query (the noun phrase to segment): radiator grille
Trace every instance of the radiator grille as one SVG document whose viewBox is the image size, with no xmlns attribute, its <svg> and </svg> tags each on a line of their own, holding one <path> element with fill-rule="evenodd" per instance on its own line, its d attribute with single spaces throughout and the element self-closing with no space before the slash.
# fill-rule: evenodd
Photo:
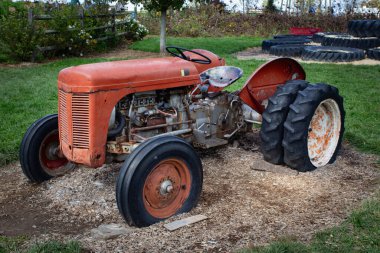
<svg viewBox="0 0 380 253">
<path fill-rule="evenodd" d="M 69 136 L 68 131 L 68 121 L 67 108 L 67 104 L 66 93 L 62 92 L 64 91 L 59 90 L 59 107 L 60 127 L 60 132 L 62 140 L 63 141 L 67 143 L 69 143 L 68 136 Z"/>
<path fill-rule="evenodd" d="M 72 118 L 73 140 L 73 147 L 78 148 L 82 148 L 86 149 L 89 148 L 89 94 L 73 94 L 72 99 Z"/>
</svg>

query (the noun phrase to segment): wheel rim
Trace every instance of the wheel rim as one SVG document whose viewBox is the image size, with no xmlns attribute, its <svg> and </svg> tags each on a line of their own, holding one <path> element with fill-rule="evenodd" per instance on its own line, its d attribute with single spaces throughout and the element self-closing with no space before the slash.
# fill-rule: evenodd
<svg viewBox="0 0 380 253">
<path fill-rule="evenodd" d="M 64 173 L 71 168 L 73 164 L 69 163 L 67 159 L 63 157 L 58 157 L 57 153 L 59 146 L 59 137 L 58 130 L 54 130 L 45 137 L 40 145 L 39 154 L 40 163 L 44 172 L 51 176 L 56 176 Z"/>
<path fill-rule="evenodd" d="M 335 151 L 338 144 L 340 138 L 341 124 L 341 115 L 339 107 L 335 100 L 331 99 L 326 99 L 320 103 L 315 111 L 309 126 L 308 139 L 308 152 L 309 158 L 312 164 L 316 167 L 324 166 L 329 162 L 333 155 Z"/>
<path fill-rule="evenodd" d="M 175 214 L 182 206 L 188 197 L 191 189 L 191 178 L 189 168 L 183 161 L 176 159 L 166 159 L 168 160 L 161 161 L 149 174 L 145 181 L 143 189 L 144 205 L 149 214 L 157 218 L 167 218 Z"/>
</svg>

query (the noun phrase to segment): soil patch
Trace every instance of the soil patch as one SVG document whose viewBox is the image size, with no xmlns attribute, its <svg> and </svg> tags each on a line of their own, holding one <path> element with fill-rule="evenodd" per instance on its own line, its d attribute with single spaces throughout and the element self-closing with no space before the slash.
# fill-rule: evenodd
<svg viewBox="0 0 380 253">
<path fill-rule="evenodd" d="M 266 52 L 262 51 L 261 47 L 256 47 L 252 48 L 249 48 L 243 51 L 234 54 L 237 58 L 239 60 L 263 60 L 267 61 L 276 59 L 282 57 L 272 55 Z M 290 57 L 300 62 L 306 63 L 310 63 L 331 64 L 342 64 L 363 65 L 380 65 L 380 61 L 375 60 L 371 59 L 364 59 L 359 61 L 347 62 L 339 62 L 335 63 L 331 62 L 309 61 L 305 61 L 298 57 Z"/>
<path fill-rule="evenodd" d="M 75 234 L 79 231 L 89 228 L 91 226 L 87 226 L 83 222 L 67 223 L 53 218 L 60 215 L 61 210 L 50 209 L 51 200 L 43 196 L 43 192 L 46 190 L 46 184 L 39 185 L 30 183 L 23 175 L 19 163 L 0 168 L 0 235 L 11 236 L 26 235 L 31 236 L 35 236 L 40 234 L 57 233 L 65 235 Z"/>
<path fill-rule="evenodd" d="M 376 163 L 377 156 L 361 154 L 345 144 L 335 164 L 326 166 L 309 173 L 297 173 L 284 166 L 276 166 L 266 163 L 258 149 L 258 133 L 253 133 L 240 140 L 240 147 L 229 146 L 200 153 L 204 168 L 204 186 L 200 201 L 197 207 L 189 213 L 183 214 L 146 228 L 135 228 L 127 235 L 105 241 L 96 240 L 91 237 L 90 229 L 97 227 L 101 224 L 117 223 L 126 225 L 118 212 L 115 200 L 115 183 L 121 164 L 110 164 L 97 169 L 81 167 L 64 176 L 39 185 L 29 184 L 22 174 L 20 167 L 17 163 L 0 169 L 0 229 L 4 235 L 34 235 L 33 240 L 59 239 L 64 240 L 74 239 L 80 241 L 85 248 L 98 252 L 156 252 L 169 251 L 192 252 L 197 251 L 224 252 L 233 251 L 254 245 L 262 245 L 285 236 L 291 236 L 307 242 L 315 232 L 341 223 L 351 211 L 359 206 L 361 201 L 373 195 L 379 187 L 380 173 Z M 162 224 L 200 213 L 207 216 L 207 220 L 170 232 Z"/>
</svg>

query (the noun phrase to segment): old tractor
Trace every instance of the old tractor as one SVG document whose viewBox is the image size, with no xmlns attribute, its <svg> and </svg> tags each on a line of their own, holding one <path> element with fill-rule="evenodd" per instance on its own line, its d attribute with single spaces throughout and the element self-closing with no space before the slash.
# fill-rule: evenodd
<svg viewBox="0 0 380 253">
<path fill-rule="evenodd" d="M 209 51 L 197 49 L 191 50 L 178 47 L 168 47 L 167 50 L 173 57 L 119 61 L 81 65 L 64 69 L 58 75 L 58 114 L 48 115 L 34 122 L 25 134 L 20 147 L 20 160 L 23 172 L 31 182 L 41 182 L 70 171 L 77 164 L 95 168 L 114 161 L 124 161 L 117 180 L 116 193 L 117 204 L 120 212 L 128 224 L 140 227 L 147 226 L 177 214 L 191 210 L 197 203 L 201 194 L 203 177 L 201 160 L 194 149 L 208 149 L 224 145 L 237 136 L 252 130 L 253 123 L 261 124 L 262 151 L 266 161 L 276 164 L 284 164 L 299 171 L 309 171 L 333 162 L 340 147 L 344 130 L 344 117 L 343 100 L 335 87 L 323 83 L 311 84 L 305 81 L 305 72 L 298 62 L 289 58 L 280 58 L 264 64 L 252 75 L 240 90 L 233 92 L 223 90 L 240 78 L 243 73 L 239 68 L 225 65 L 225 60 Z"/>
</svg>

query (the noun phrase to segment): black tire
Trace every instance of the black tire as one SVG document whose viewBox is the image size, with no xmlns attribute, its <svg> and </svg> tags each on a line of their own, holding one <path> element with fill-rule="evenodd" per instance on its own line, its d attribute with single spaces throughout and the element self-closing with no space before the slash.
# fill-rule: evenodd
<svg viewBox="0 0 380 253">
<path fill-rule="evenodd" d="M 116 190 L 116 198 L 119 211 L 129 225 L 140 227 L 148 226 L 165 219 L 173 215 L 190 211 L 198 202 L 202 188 L 203 176 L 202 164 L 197 154 L 191 146 L 182 139 L 172 136 L 170 137 L 160 137 L 154 138 L 143 143 L 126 159 L 122 167 L 117 181 Z M 190 175 L 191 181 L 190 185 L 186 186 L 181 185 L 175 198 L 181 193 L 190 187 L 188 195 L 183 201 L 181 205 L 174 209 L 174 213 L 164 217 L 152 214 L 151 208 L 146 206 L 149 202 L 144 194 L 146 180 L 150 179 L 151 172 L 160 168 L 159 164 L 171 159 L 181 161 L 186 167 Z M 160 182 L 166 181 L 163 178 Z M 170 205 L 175 202 L 169 202 Z M 165 208 L 161 209 L 166 212 Z"/>
<path fill-rule="evenodd" d="M 378 48 L 369 49 L 367 52 L 367 55 L 369 59 L 380 60 L 380 47 Z"/>
<path fill-rule="evenodd" d="M 269 53 L 272 55 L 287 57 L 300 57 L 306 45 L 299 44 L 296 44 L 292 45 L 282 45 L 272 46 L 270 49 Z"/>
<path fill-rule="evenodd" d="M 322 43 L 325 36 L 330 35 L 342 36 L 346 36 L 348 34 L 333 32 L 319 32 L 314 34 L 313 33 L 312 41 L 316 43 Z"/>
<path fill-rule="evenodd" d="M 377 20 L 353 20 L 348 23 L 348 30 L 350 34 L 356 37 L 376 37 L 380 38 L 380 21 L 379 19 Z"/>
<path fill-rule="evenodd" d="M 284 123 L 287 117 L 289 107 L 294 101 L 297 96 L 298 91 L 305 89 L 309 83 L 303 80 L 293 80 L 286 82 L 284 86 L 279 86 L 273 96 L 269 98 L 268 105 L 262 115 L 263 119 L 260 134 L 262 145 L 262 149 L 264 160 L 273 164 L 284 164 L 284 152 L 282 144 L 284 129 Z"/>
<path fill-rule="evenodd" d="M 262 50 L 265 51 L 269 51 L 271 47 L 276 45 L 293 44 L 302 44 L 309 43 L 312 41 L 309 39 L 274 39 L 272 40 L 264 40 L 262 43 Z"/>
<path fill-rule="evenodd" d="M 305 35 L 301 35 L 285 34 L 281 34 L 279 35 L 275 35 L 274 34 L 273 39 L 303 39 L 301 40 L 305 39 L 309 39 L 308 40 L 312 39 L 312 36 Z"/>
<path fill-rule="evenodd" d="M 310 85 L 304 90 L 299 92 L 297 97 L 291 106 L 284 126 L 284 136 L 283 140 L 284 154 L 284 161 L 288 166 L 301 172 L 311 171 L 319 167 L 335 161 L 340 148 L 344 131 L 344 124 L 345 112 L 343 106 L 343 99 L 339 94 L 338 88 L 325 84 L 321 83 L 314 85 Z M 330 152 L 324 152 L 320 153 L 323 157 L 319 158 L 323 161 L 315 159 L 312 155 L 314 151 L 308 148 L 308 142 L 311 134 L 314 134 L 311 122 L 317 109 L 323 107 L 335 117 L 335 121 L 328 122 L 335 122 L 334 130 L 328 134 L 324 133 L 323 138 L 318 137 L 314 138 L 321 141 L 331 149 Z M 332 113 L 332 107 L 326 106 L 327 100 L 329 104 L 335 104 L 336 113 Z M 328 129 L 326 128 L 318 128 L 318 123 L 314 129 Z"/>
<path fill-rule="evenodd" d="M 338 35 L 340 36 L 334 35 L 327 35 L 323 38 L 322 45 L 325 46 L 344 47 L 357 48 L 365 50 L 379 46 L 380 46 L 380 39 L 373 37 L 363 38 L 353 37 L 349 35 L 348 36 Z"/>
<path fill-rule="evenodd" d="M 46 151 L 41 149 L 46 148 L 46 144 L 51 144 L 44 141 L 51 136 L 58 138 L 58 114 L 53 114 L 51 115 L 47 115 L 33 123 L 25 133 L 21 143 L 19 155 L 21 167 L 25 175 L 30 181 L 38 183 L 51 179 L 53 177 L 64 174 L 74 168 L 74 164 L 70 163 L 64 158 L 60 158 L 50 154 L 50 159 L 46 157 Z M 49 168 L 50 164 L 47 165 L 46 162 L 50 163 L 53 162 L 57 162 L 62 165 L 55 168 Z M 54 145 L 59 145 L 53 138 Z"/>
<path fill-rule="evenodd" d="M 302 54 L 302 60 L 308 60 L 328 62 L 348 62 L 365 59 L 365 51 L 360 49 L 353 48 L 337 47 L 314 46 L 306 46 Z"/>
</svg>

